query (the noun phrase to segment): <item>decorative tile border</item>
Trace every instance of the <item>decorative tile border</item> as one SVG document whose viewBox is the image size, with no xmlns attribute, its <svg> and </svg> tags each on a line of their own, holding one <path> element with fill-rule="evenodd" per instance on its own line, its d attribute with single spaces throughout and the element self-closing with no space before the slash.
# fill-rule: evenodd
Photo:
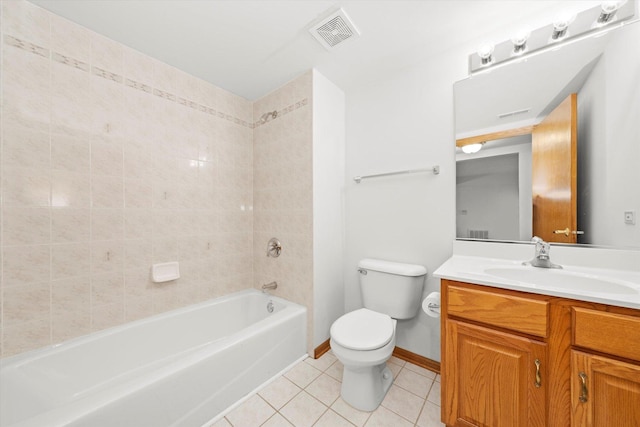
<svg viewBox="0 0 640 427">
<path fill-rule="evenodd" d="M 252 127 L 254 128 L 258 127 L 263 126 L 275 120 L 276 120 L 289 113 L 305 106 L 308 105 L 308 98 L 301 99 L 302 100 L 288 106 L 280 110 L 277 110 L 277 116 L 274 118 L 264 123 L 259 120 L 254 123 Z"/>
<path fill-rule="evenodd" d="M 86 63 L 65 55 L 60 54 L 23 40 L 4 34 L 5 44 L 21 49 L 86 72 L 89 72 L 94 75 L 137 90 L 160 97 L 171 102 L 176 102 L 182 105 L 231 122 L 235 124 L 252 129 L 260 125 L 256 123 L 251 123 L 220 111 L 218 111 L 210 107 L 165 91 L 128 78 L 97 67 L 93 67 Z M 302 101 L 306 106 L 306 99 Z M 295 105 L 302 104 L 300 102 Z"/>
<path fill-rule="evenodd" d="M 117 83 L 123 83 L 123 77 L 117 74 L 113 73 L 110 72 L 97 67 L 91 67 L 92 73 L 94 75 L 113 81 Z"/>
<path fill-rule="evenodd" d="M 44 57 L 49 58 L 50 54 L 49 50 L 28 42 L 19 39 L 8 35 L 4 35 L 5 44 L 19 48 Z"/>
<path fill-rule="evenodd" d="M 51 55 L 51 59 L 56 62 L 61 63 L 86 72 L 90 71 L 90 66 L 86 63 L 52 51 Z"/>
<path fill-rule="evenodd" d="M 152 87 L 147 85 L 127 78 L 125 81 L 126 86 L 130 87 L 134 89 L 140 90 L 149 94 L 153 94 L 153 89 Z"/>
</svg>

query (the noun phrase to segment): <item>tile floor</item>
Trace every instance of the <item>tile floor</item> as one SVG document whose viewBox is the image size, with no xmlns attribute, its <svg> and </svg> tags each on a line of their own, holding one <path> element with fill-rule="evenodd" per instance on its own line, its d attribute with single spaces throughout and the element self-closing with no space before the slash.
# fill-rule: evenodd
<svg viewBox="0 0 640 427">
<path fill-rule="evenodd" d="M 365 412 L 357 410 L 348 405 L 340 396 L 340 390 L 342 375 L 342 365 L 330 351 L 317 360 L 308 358 L 300 362 L 280 377 L 271 382 L 215 423 L 210 427 L 292 427 L 304 427 L 308 426 L 323 427 L 350 427 L 354 426 L 381 427 L 396 427 L 411 426 L 427 427 L 444 426 L 440 421 L 440 377 L 433 372 L 393 357 L 389 360 L 388 365 L 394 374 L 394 382 L 381 405 L 374 412 Z"/>
</svg>

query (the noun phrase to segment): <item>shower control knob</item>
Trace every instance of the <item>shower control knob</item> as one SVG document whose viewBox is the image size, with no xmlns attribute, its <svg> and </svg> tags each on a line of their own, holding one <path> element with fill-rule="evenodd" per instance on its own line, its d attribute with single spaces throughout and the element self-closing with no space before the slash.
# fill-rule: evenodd
<svg viewBox="0 0 640 427">
<path fill-rule="evenodd" d="M 274 238 L 271 238 L 268 243 L 267 252 L 267 256 L 277 258 L 280 254 L 282 250 L 282 246 L 278 239 Z"/>
</svg>

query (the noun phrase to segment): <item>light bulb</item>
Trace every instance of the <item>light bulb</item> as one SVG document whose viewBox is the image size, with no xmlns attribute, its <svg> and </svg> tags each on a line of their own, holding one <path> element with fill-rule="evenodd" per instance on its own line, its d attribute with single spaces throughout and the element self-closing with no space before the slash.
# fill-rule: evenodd
<svg viewBox="0 0 640 427">
<path fill-rule="evenodd" d="M 568 28 L 575 18 L 575 14 L 572 14 L 568 12 L 560 12 L 554 19 L 552 23 L 553 25 L 553 32 L 551 36 L 551 40 L 554 41 L 560 40 L 568 35 Z"/>
<path fill-rule="evenodd" d="M 626 3 L 626 0 L 622 0 L 624 1 L 603 1 L 601 5 L 602 12 L 608 14 L 610 14 L 614 12 L 619 9 L 622 5 Z"/>
<path fill-rule="evenodd" d="M 527 30 L 522 30 L 512 36 L 511 40 L 514 46 L 513 51 L 513 55 L 520 55 L 526 51 L 526 44 L 531 32 Z"/>
<path fill-rule="evenodd" d="M 482 143 L 477 143 L 465 145 L 461 147 L 461 150 L 466 154 L 472 154 L 476 153 L 480 151 L 484 143 L 485 142 L 480 142 Z"/>
<path fill-rule="evenodd" d="M 481 60 L 482 65 L 489 65 L 492 61 L 492 56 L 494 49 L 494 45 L 492 44 L 487 43 L 482 45 L 478 48 L 477 53 Z"/>
<path fill-rule="evenodd" d="M 626 0 L 621 0 L 619 1 L 603 1 L 601 4 L 601 12 L 595 24 L 597 26 L 602 26 L 612 21 L 615 17 L 616 11 L 622 6 L 626 3 Z"/>
</svg>

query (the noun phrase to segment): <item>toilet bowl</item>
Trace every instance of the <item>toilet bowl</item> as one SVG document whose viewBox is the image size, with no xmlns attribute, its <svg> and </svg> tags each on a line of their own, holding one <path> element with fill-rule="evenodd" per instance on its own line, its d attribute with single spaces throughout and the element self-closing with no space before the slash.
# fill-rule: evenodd
<svg viewBox="0 0 640 427">
<path fill-rule="evenodd" d="M 341 393 L 344 400 L 355 408 L 364 411 L 373 411 L 379 406 L 391 385 L 393 380 L 393 375 L 391 371 L 386 365 L 386 361 L 390 358 L 395 347 L 396 340 L 395 329 L 397 321 L 387 315 L 363 308 L 347 314 L 338 319 L 332 326 L 330 343 L 333 353 L 344 365 Z"/>
<path fill-rule="evenodd" d="M 426 270 L 423 266 L 371 259 L 364 259 L 359 262 L 360 283 L 364 307 L 343 315 L 332 324 L 330 331 L 330 345 L 334 354 L 344 366 L 341 393 L 343 400 L 355 408 L 364 411 L 373 411 L 380 405 L 393 381 L 393 374 L 386 364 L 395 349 L 397 319 L 409 319 L 416 316 L 420 305 Z"/>
</svg>

